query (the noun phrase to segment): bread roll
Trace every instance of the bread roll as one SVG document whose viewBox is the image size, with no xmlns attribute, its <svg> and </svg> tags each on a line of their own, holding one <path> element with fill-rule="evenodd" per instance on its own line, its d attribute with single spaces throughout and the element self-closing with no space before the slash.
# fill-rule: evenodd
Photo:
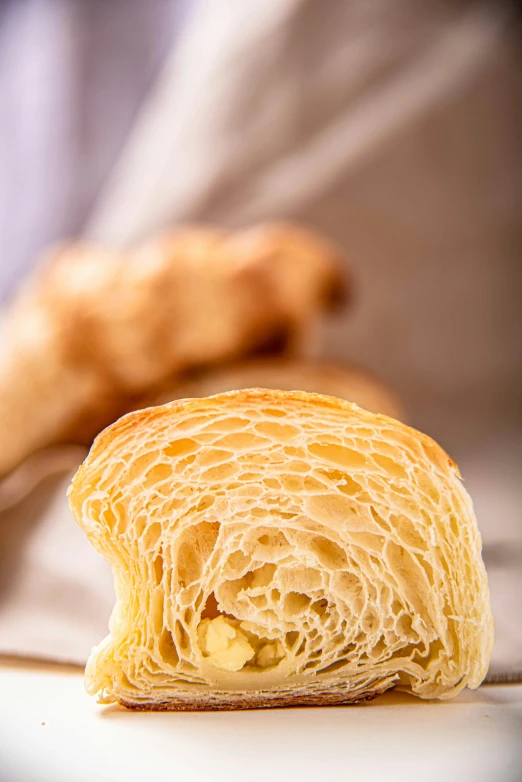
<svg viewBox="0 0 522 782">
<path fill-rule="evenodd" d="M 0 476 L 7 473 L 34 450 L 59 442 L 89 442 L 102 428 L 136 405 L 134 400 L 190 368 L 237 358 L 275 341 L 282 343 L 291 341 L 338 295 L 341 287 L 339 255 L 333 247 L 310 232 L 288 225 L 268 225 L 231 235 L 201 226 L 160 237 L 134 250 L 122 252 L 77 244 L 55 254 L 15 301 L 7 315 L 0 350 Z"/>
<path fill-rule="evenodd" d="M 69 489 L 72 512 L 96 548 L 113 566 L 117 599 L 107 639 L 93 651 L 86 669 L 87 690 L 105 703 L 117 701 L 131 708 L 187 710 L 351 703 L 375 696 L 393 687 L 424 698 L 450 698 L 466 687 L 477 688 L 486 674 L 493 640 L 493 624 L 480 538 L 470 498 L 462 487 L 457 466 L 432 439 L 390 418 L 367 412 L 348 402 L 314 394 L 256 389 L 173 403 L 127 415 L 99 436 Z"/>
<path fill-rule="evenodd" d="M 163 391 L 159 396 L 148 400 L 148 405 L 142 404 L 141 407 L 157 404 L 164 404 L 175 399 L 208 396 L 222 392 L 259 387 L 280 390 L 301 390 L 335 396 L 350 401 L 371 412 L 384 414 L 405 421 L 405 413 L 395 393 L 371 373 L 355 365 L 326 363 L 317 361 L 280 356 L 252 359 L 222 368 L 217 368 L 200 374 L 189 381 Z"/>
</svg>

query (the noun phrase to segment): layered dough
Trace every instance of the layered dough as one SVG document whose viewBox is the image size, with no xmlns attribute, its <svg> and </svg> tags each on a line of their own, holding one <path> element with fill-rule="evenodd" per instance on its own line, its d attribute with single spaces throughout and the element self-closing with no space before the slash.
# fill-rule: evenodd
<svg viewBox="0 0 522 782">
<path fill-rule="evenodd" d="M 471 501 L 460 481 L 457 467 L 433 440 L 393 419 L 369 413 L 346 401 L 314 394 L 256 389 L 176 402 L 127 415 L 99 436 L 70 488 L 71 509 L 93 544 L 113 567 L 117 599 L 107 639 L 92 653 L 86 669 L 87 689 L 105 702 L 119 701 L 132 708 L 157 709 L 243 708 L 276 705 L 346 703 L 372 697 L 394 686 L 423 698 L 449 698 L 467 686 L 476 689 L 486 674 L 494 636 L 486 574 L 481 558 L 481 543 Z"/>
<path fill-rule="evenodd" d="M 201 226 L 180 229 L 125 251 L 80 244 L 63 248 L 46 260 L 39 273 L 29 280 L 6 314 L 0 345 L 0 431 L 2 436 L 0 478 L 37 449 L 59 442 L 89 442 L 102 428 L 129 410 L 144 396 L 178 380 L 189 370 L 241 357 L 271 346 L 281 347 L 300 339 L 320 312 L 333 303 L 343 290 L 338 250 L 310 231 L 288 224 L 267 224 L 232 234 Z"/>
</svg>

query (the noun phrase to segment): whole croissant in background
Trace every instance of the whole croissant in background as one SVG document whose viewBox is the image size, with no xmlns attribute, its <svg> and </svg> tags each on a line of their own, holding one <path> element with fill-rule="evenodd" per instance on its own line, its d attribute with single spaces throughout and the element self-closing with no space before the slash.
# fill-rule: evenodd
<svg viewBox="0 0 522 782">
<path fill-rule="evenodd" d="M 256 389 L 176 402 L 128 414 L 98 437 L 69 490 L 72 513 L 95 547 L 113 566 L 117 599 L 107 639 L 92 652 L 86 671 L 88 691 L 107 702 L 116 701 L 137 709 L 207 709 L 348 703 L 372 697 L 394 686 L 423 698 L 451 698 L 466 686 L 476 689 L 486 675 L 493 641 L 493 622 L 479 534 L 471 500 L 462 486 L 457 466 L 433 440 L 395 420 L 365 411 L 348 402 L 315 394 Z"/>
<path fill-rule="evenodd" d="M 14 301 L 6 316 L 0 350 L 0 476 L 5 474 L 36 449 L 61 441 L 88 442 L 106 425 L 133 406 L 131 401 L 188 369 L 238 357 L 274 343 L 284 344 L 296 338 L 317 314 L 331 303 L 341 291 L 339 255 L 332 246 L 305 229 L 275 224 L 230 234 L 201 226 L 166 235 L 133 250 L 119 252 L 91 246 L 74 245 L 54 255 Z"/>
</svg>

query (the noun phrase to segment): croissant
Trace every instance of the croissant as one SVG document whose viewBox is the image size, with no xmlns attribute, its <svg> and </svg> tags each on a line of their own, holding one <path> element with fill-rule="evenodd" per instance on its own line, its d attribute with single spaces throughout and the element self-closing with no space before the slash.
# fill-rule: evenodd
<svg viewBox="0 0 522 782">
<path fill-rule="evenodd" d="M 149 399 L 139 407 L 166 403 L 176 399 L 207 396 L 227 391 L 257 387 L 290 390 L 297 389 L 331 395 L 350 401 L 371 412 L 381 413 L 400 420 L 405 420 L 405 414 L 401 404 L 393 391 L 371 373 L 355 365 L 327 363 L 284 356 L 275 356 L 268 358 L 248 359 L 230 366 L 206 371 L 186 382 L 176 385 L 168 391 L 164 389 L 158 396 Z"/>
<path fill-rule="evenodd" d="M 132 400 L 186 369 L 244 355 L 272 342 L 288 342 L 304 329 L 320 310 L 339 295 L 341 288 L 339 254 L 330 244 L 308 231 L 288 225 L 271 224 L 230 235 L 204 226 L 160 237 L 132 251 L 120 252 L 78 244 L 55 254 L 14 303 L 7 316 L 0 353 L 0 475 L 5 474 L 36 449 L 65 440 L 88 443 L 102 428 L 133 407 Z"/>
<path fill-rule="evenodd" d="M 86 667 L 87 689 L 104 703 L 118 701 L 129 708 L 161 710 L 232 709 L 292 705 L 344 704 L 371 698 L 393 687 L 424 698 L 450 698 L 465 687 L 478 688 L 486 673 L 494 638 L 486 572 L 481 559 L 481 543 L 471 501 L 461 484 L 457 467 L 434 440 L 392 419 L 369 413 L 346 401 L 314 394 L 257 389 L 177 402 L 129 414 L 99 435 L 68 491 L 73 515 L 96 548 L 113 566 L 117 599 L 107 639 L 93 651 Z"/>
</svg>

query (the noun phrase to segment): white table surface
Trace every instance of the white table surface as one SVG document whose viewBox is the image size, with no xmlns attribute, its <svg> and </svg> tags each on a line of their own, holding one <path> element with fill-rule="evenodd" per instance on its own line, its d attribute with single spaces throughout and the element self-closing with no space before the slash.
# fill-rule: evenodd
<svg viewBox="0 0 522 782">
<path fill-rule="evenodd" d="M 138 781 L 215 782 L 291 780 L 362 780 L 475 781 L 522 780 L 522 685 L 488 685 L 448 702 L 425 702 L 392 692 L 366 705 L 336 708 L 275 710 L 225 713 L 133 713 L 116 706 L 102 707 L 85 694 L 80 670 L 2 660 L 0 664 L 0 781 L 7 782 L 130 782 Z"/>
</svg>

